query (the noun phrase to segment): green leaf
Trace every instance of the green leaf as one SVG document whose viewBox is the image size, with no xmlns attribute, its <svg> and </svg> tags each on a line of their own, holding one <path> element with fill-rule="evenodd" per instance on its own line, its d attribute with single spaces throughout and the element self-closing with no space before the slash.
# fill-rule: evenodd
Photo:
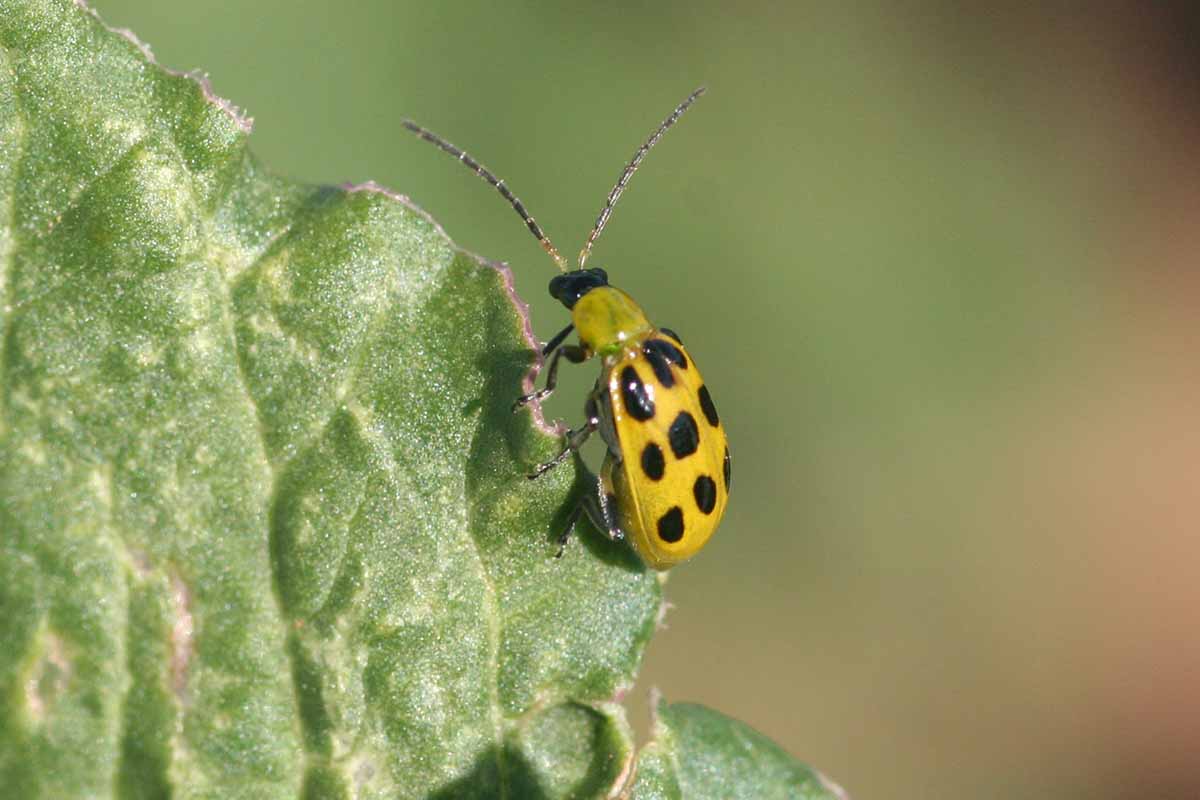
<svg viewBox="0 0 1200 800">
<path fill-rule="evenodd" d="M 568 465 L 534 484 L 523 473 L 561 446 L 555 432 L 509 404 L 528 386 L 535 345 L 506 270 L 457 249 L 441 229 L 407 200 L 372 186 L 337 189 L 283 181 L 258 165 L 245 149 L 249 123 L 198 80 L 157 67 L 133 36 L 107 29 L 88 9 L 65 0 L 0 0 L 0 659 L 0 785 L 13 797 L 543 797 L 604 795 L 629 773 L 633 747 L 622 709 L 608 701 L 630 685 L 660 608 L 659 582 L 625 549 L 589 530 L 556 561 L 554 539 L 583 477 Z"/>
<path fill-rule="evenodd" d="M 530 389 L 537 348 L 508 270 L 457 249 L 440 228 L 406 199 L 370 185 L 337 189 L 286 182 L 263 169 L 245 149 L 250 123 L 199 80 L 160 68 L 131 34 L 107 29 L 86 7 L 63 0 L 0 0 L 0 643 L 0 787 L 17 797 L 575 797 L 838 796 L 831 786 L 746 727 L 696 706 L 660 707 L 656 737 L 636 762 L 619 695 L 629 686 L 661 610 L 660 582 L 626 549 L 589 530 L 561 561 L 552 557 L 565 514 L 587 483 L 586 472 L 567 465 L 533 484 L 523 474 L 560 448 L 559 433 L 530 412 L 510 413 L 512 398 Z"/>
<path fill-rule="evenodd" d="M 702 706 L 691 704 L 666 704 L 660 698 L 657 702 L 653 741 L 644 747 L 638 757 L 636 779 L 630 796 L 635 800 L 704 800 L 708 798 L 752 798 L 766 800 L 789 798 L 793 800 L 845 800 L 846 796 L 840 788 L 815 771 L 797 761 L 766 737 L 744 724 Z"/>
</svg>

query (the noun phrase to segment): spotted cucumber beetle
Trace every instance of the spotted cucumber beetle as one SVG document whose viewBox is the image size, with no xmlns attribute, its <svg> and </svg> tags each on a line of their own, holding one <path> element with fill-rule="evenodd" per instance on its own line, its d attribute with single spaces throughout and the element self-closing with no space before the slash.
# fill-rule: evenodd
<svg viewBox="0 0 1200 800">
<path fill-rule="evenodd" d="M 597 429 L 608 448 L 594 494 L 586 495 L 572 513 L 560 541 L 559 556 L 582 512 L 615 541 L 629 535 L 640 557 L 653 569 L 664 570 L 698 553 L 717 528 L 727 504 L 732 466 L 725 433 L 704 381 L 677 333 L 652 325 L 639 305 L 625 292 L 609 284 L 605 270 L 585 267 L 591 248 L 603 230 L 614 207 L 643 158 L 705 90 L 702 86 L 685 99 L 638 149 L 612 189 L 579 256 L 577 269 L 568 270 L 564 257 L 504 182 L 462 150 L 409 120 L 402 123 L 408 130 L 453 156 L 500 192 L 563 273 L 551 279 L 548 292 L 571 312 L 572 322 L 545 345 L 541 355 L 550 357 L 544 389 L 517 398 L 513 410 L 548 397 L 555 389 L 560 359 L 581 363 L 595 356 L 601 358 L 602 372 L 585 404 L 586 421 L 580 428 L 566 431 L 565 447 L 554 459 L 539 465 L 529 477 L 535 479 L 567 459 Z M 563 344 L 573 329 L 578 332 L 579 344 Z"/>
</svg>

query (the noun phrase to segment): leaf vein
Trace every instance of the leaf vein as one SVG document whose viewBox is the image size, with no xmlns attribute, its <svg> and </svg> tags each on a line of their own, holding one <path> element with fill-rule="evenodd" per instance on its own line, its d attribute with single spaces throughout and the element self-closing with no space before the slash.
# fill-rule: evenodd
<svg viewBox="0 0 1200 800">
<path fill-rule="evenodd" d="M 28 121 L 19 101 L 16 75 L 12 65 L 13 56 L 9 47 L 0 47 L 5 68 L 11 80 L 14 99 L 12 121 L 16 134 L 12 152 L 13 174 L 10 184 L 12 188 L 8 198 L 8 218 L 10 238 L 0 257 L 0 297 L 3 301 L 0 311 L 0 388 L 0 435 L 7 427 L 4 421 L 8 418 L 9 390 L 10 384 L 7 378 L 9 372 L 10 346 L 15 297 L 14 279 L 17 247 L 17 207 L 16 196 L 22 164 L 27 150 L 28 132 Z"/>
<path fill-rule="evenodd" d="M 507 798 L 509 793 L 503 743 L 503 716 L 499 698 L 499 655 L 502 632 L 499 604 L 499 597 L 494 581 L 488 571 L 475 534 L 474 514 L 475 504 L 468 500 L 467 506 L 468 526 L 467 539 L 471 546 L 485 590 L 485 615 L 487 620 L 489 641 L 488 670 L 490 679 L 489 694 L 495 741 L 494 749 L 501 798 Z M 467 492 L 464 485 L 464 497 Z"/>
</svg>

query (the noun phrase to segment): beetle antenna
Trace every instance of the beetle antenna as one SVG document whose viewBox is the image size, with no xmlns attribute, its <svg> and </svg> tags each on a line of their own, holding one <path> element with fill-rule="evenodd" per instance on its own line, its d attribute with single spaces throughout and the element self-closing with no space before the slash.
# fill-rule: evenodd
<svg viewBox="0 0 1200 800">
<path fill-rule="evenodd" d="M 525 223 L 529 230 L 555 262 L 561 272 L 567 272 L 566 261 L 538 224 L 504 182 L 464 151 L 439 136 L 409 120 L 402 120 L 402 125 L 422 139 L 435 145 L 457 159 L 481 178 L 493 186 L 509 203 Z"/>
<path fill-rule="evenodd" d="M 633 175 L 648 152 L 678 120 L 697 98 L 706 92 L 706 87 L 701 86 L 690 94 L 661 124 L 636 152 L 611 191 L 579 256 L 578 268 L 583 269 L 593 245 L 605 227 L 615 205 Z"/>
</svg>

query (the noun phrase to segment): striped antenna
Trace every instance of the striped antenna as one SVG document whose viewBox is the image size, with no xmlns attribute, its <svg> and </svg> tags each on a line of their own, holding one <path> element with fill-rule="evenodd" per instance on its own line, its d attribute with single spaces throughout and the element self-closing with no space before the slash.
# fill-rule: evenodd
<svg viewBox="0 0 1200 800">
<path fill-rule="evenodd" d="M 529 230 L 555 262 L 560 271 L 567 272 L 567 262 L 534 219 L 502 180 L 465 152 L 439 136 L 409 120 L 403 120 L 401 124 L 422 139 L 431 143 L 453 156 L 470 169 L 478 176 L 493 186 L 509 203 L 525 223 Z"/>
<path fill-rule="evenodd" d="M 694 91 L 680 104 L 674 110 L 636 152 L 625 168 L 618 181 L 609 194 L 606 202 L 579 256 L 578 268 L 583 269 L 594 243 L 599 237 L 605 227 L 614 207 L 634 173 L 648 152 L 678 120 L 694 101 L 706 92 L 706 88 L 702 86 Z"/>
</svg>

